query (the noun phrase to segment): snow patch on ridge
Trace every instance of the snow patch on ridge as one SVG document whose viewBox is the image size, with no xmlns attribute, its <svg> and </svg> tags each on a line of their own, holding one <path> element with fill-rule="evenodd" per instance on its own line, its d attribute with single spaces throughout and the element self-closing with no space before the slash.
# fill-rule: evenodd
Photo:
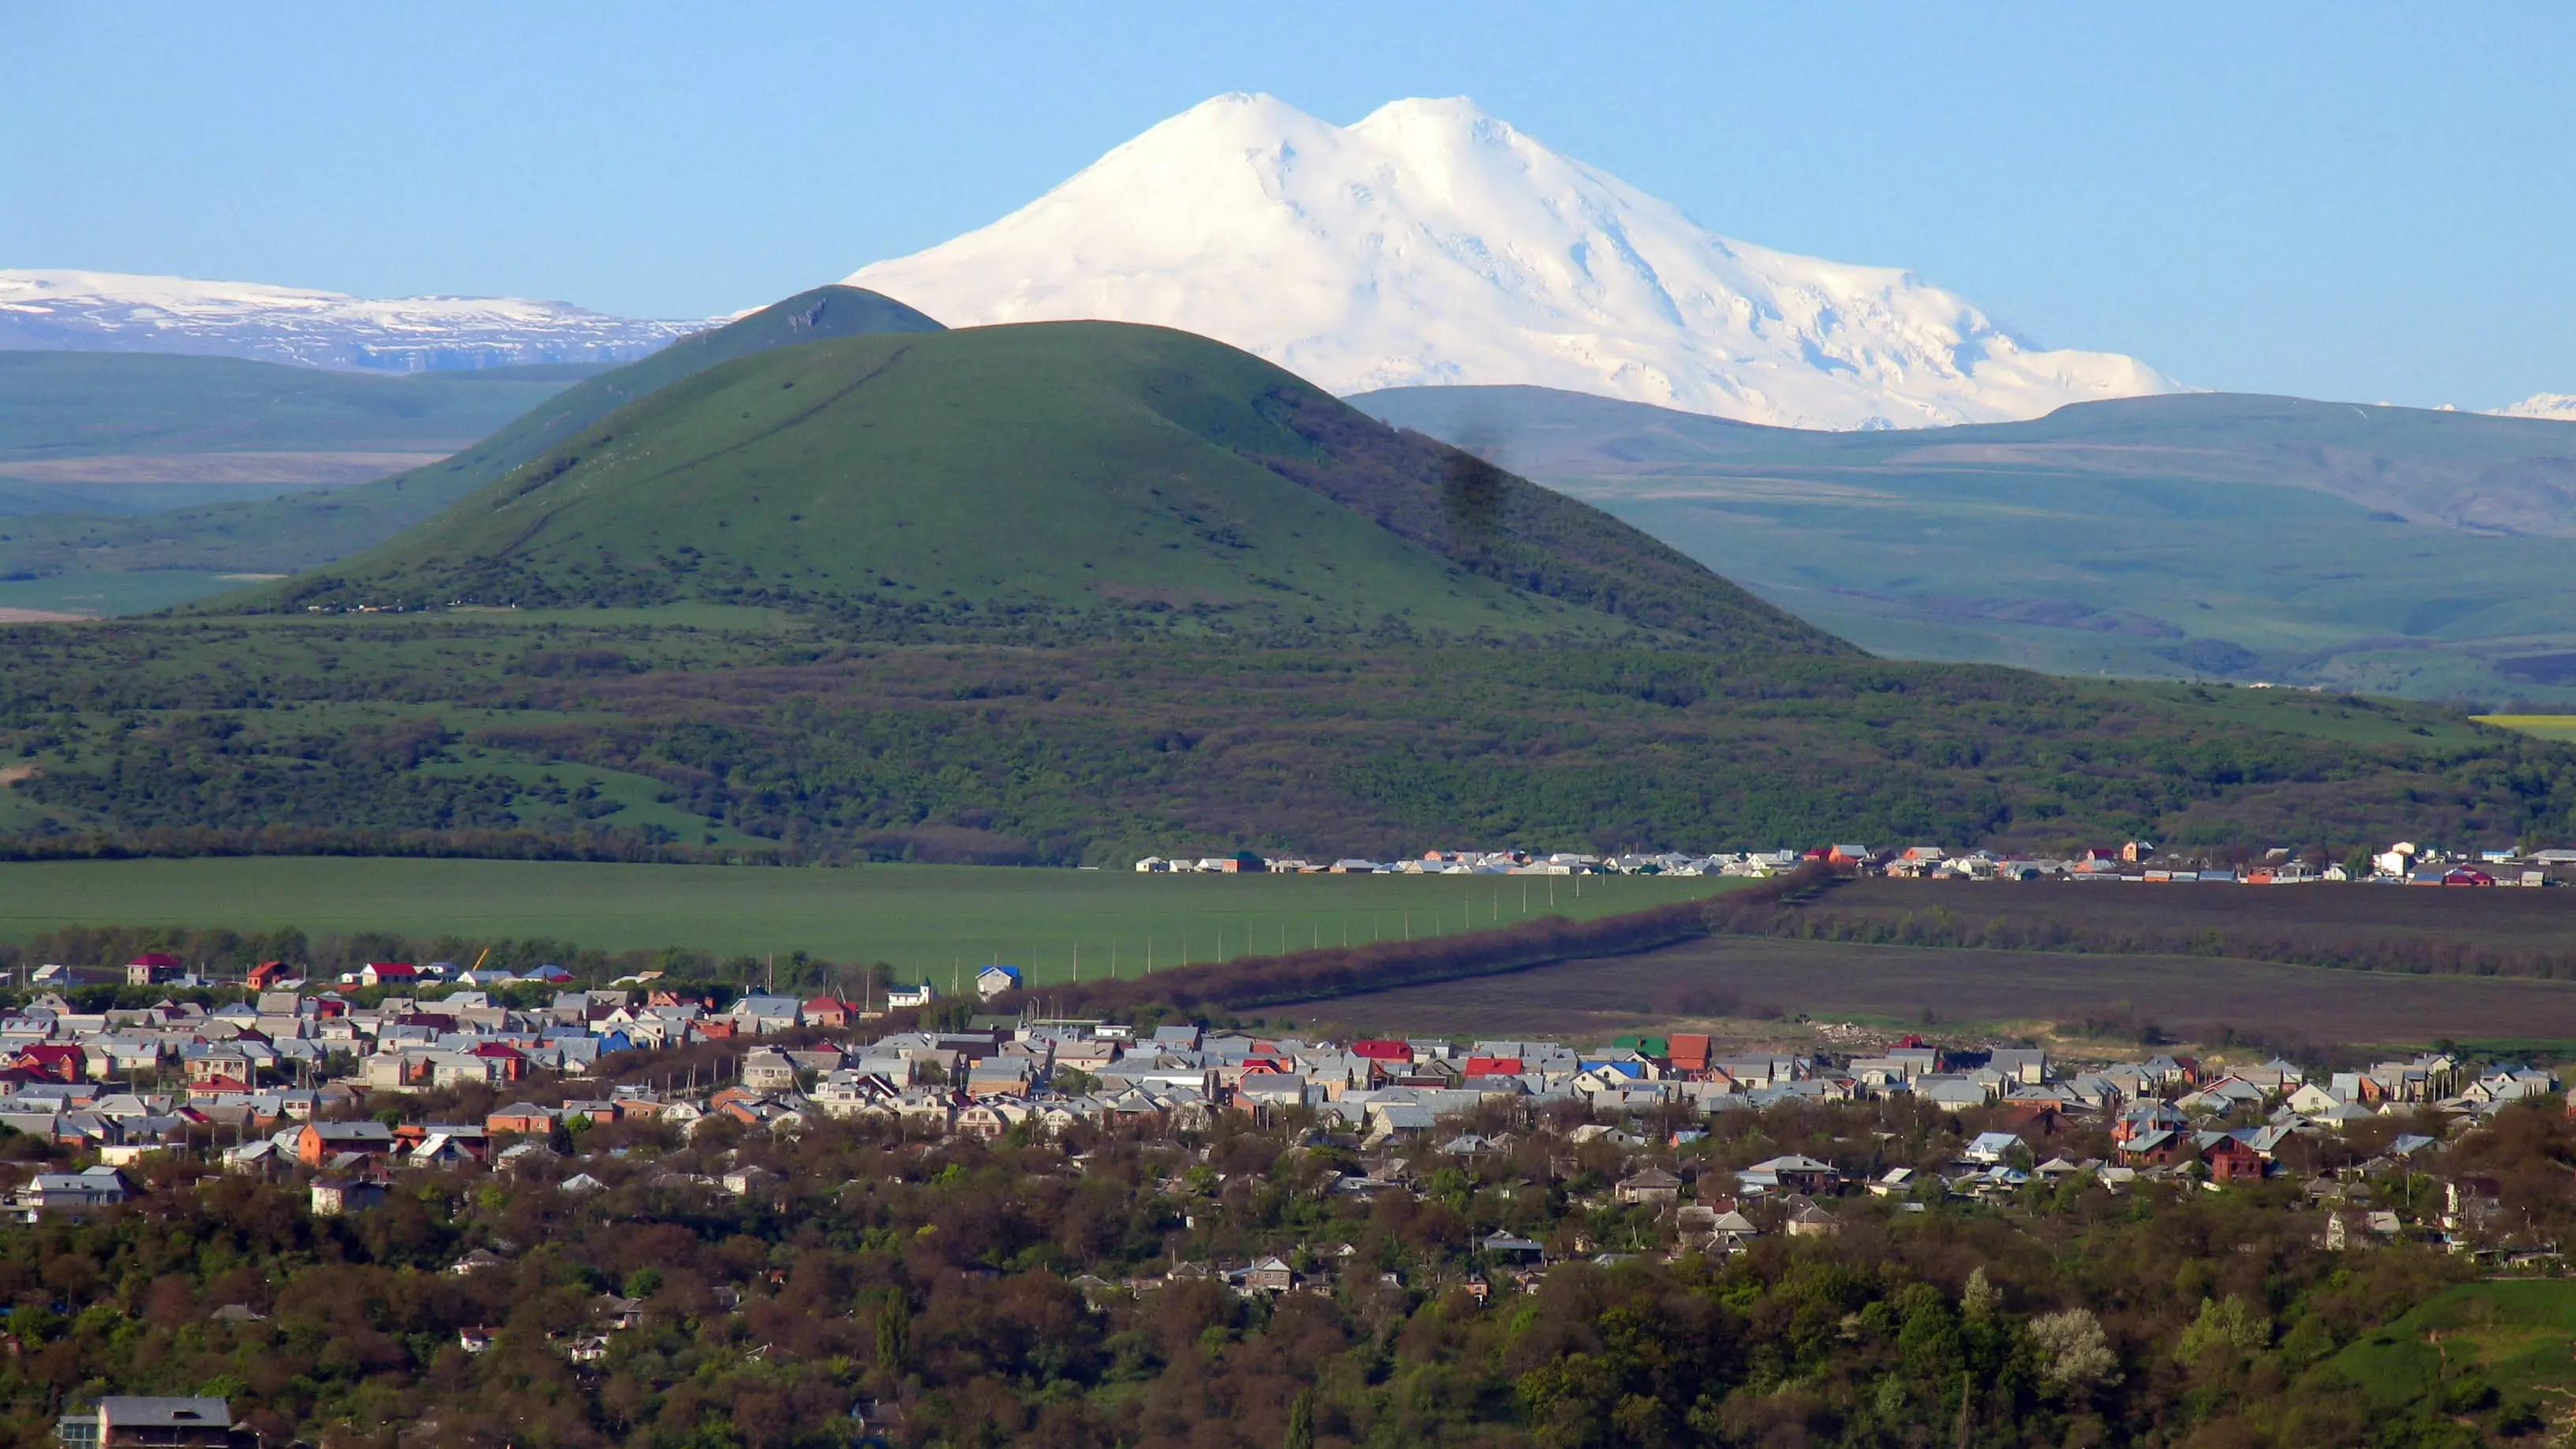
<svg viewBox="0 0 2576 1449">
<path fill-rule="evenodd" d="M 1177 327 L 1243 347 L 1343 395 L 1394 386 L 1517 383 L 1563 388 L 1764 423 L 1823 428 L 1910 427 L 2034 417 L 2071 402 L 2172 391 L 2176 385 L 2133 357 L 2037 348 L 1968 303 L 1900 269 L 1849 265 L 1776 251 L 1717 235 L 1611 175 L 1554 153 L 1463 98 L 1395 101 L 1348 128 L 1330 125 L 1265 94 L 1216 97 L 1127 141 L 1033 203 L 991 225 L 910 257 L 874 262 L 846 278 L 962 325 L 1094 317 Z"/>
</svg>

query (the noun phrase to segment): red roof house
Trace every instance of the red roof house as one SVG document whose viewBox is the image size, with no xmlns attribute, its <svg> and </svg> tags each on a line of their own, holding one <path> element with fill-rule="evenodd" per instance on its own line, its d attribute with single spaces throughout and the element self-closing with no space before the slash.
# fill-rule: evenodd
<svg viewBox="0 0 2576 1449">
<path fill-rule="evenodd" d="M 505 1081 L 518 1081 L 525 1073 L 527 1064 L 525 1055 L 516 1048 L 506 1043 L 496 1042 L 487 1042 L 474 1047 L 471 1054 L 478 1058 L 502 1061 Z"/>
<path fill-rule="evenodd" d="M 83 1047 L 66 1043 L 35 1043 L 22 1048 L 10 1065 L 44 1079 L 65 1082 L 79 1082 L 86 1076 L 87 1054 Z"/>
<path fill-rule="evenodd" d="M 1675 1071 L 1694 1075 L 1707 1071 L 1713 1050 L 1712 1038 L 1704 1034 L 1674 1034 L 1667 1041 L 1667 1064 Z"/>
</svg>

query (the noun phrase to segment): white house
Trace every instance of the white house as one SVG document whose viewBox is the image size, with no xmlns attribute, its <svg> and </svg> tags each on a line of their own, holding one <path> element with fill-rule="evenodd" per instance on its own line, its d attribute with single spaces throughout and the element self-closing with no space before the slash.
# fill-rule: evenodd
<svg viewBox="0 0 2576 1449">
<path fill-rule="evenodd" d="M 1989 1131 L 1979 1134 L 1962 1148 L 1962 1156 L 1965 1161 L 1984 1164 L 2002 1163 L 2013 1149 L 2022 1145 L 2019 1137 L 2011 1132 Z"/>
</svg>

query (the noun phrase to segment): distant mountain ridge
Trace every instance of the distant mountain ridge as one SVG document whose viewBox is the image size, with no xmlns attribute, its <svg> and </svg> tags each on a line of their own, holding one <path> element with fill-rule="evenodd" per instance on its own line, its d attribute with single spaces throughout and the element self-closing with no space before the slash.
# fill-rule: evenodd
<svg viewBox="0 0 2576 1449">
<path fill-rule="evenodd" d="M 147 352 L 224 356 L 338 369 L 405 372 L 561 363 L 610 363 L 637 360 L 713 322 L 628 320 L 559 302 L 506 298 L 431 296 L 369 300 L 325 291 L 262 284 L 85 271 L 0 269 L 0 349 Z"/>
<path fill-rule="evenodd" d="M 955 326 L 1093 317 L 1193 330 L 1254 353 L 1341 395 L 1408 385 L 1535 384 L 1776 425 L 1836 429 L 1927 426 L 2033 418 L 2069 402 L 2174 391 L 2172 382 L 2133 357 L 2038 348 L 1963 300 L 1898 269 L 1848 265 L 1761 248 L 1720 236 L 1605 172 L 1561 156 L 1462 99 L 1396 101 L 1349 128 L 1327 124 L 1265 94 L 1221 96 L 1149 129 L 1011 216 L 921 253 L 867 264 L 847 279 L 922 305 Z"/>
</svg>

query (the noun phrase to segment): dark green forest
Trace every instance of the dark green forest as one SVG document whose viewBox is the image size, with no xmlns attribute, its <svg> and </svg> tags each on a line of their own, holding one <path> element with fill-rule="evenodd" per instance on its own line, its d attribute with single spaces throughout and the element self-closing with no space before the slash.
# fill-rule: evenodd
<svg viewBox="0 0 2576 1449">
<path fill-rule="evenodd" d="M 1839 839 L 2069 847 L 2146 835 L 2172 845 L 2277 844 L 2334 849 L 2402 837 L 2469 843 L 2576 838 L 2576 753 L 2430 707 L 2288 691 L 2062 681 L 1989 667 L 1368 635 L 1269 641 L 1190 636 L 891 642 L 864 628 L 742 612 L 723 627 L 442 617 L 134 623 L 8 630 L 0 702 L 0 833 L 17 856 L 267 850 L 617 858 L 917 859 L 1118 864 L 1177 837 L 1283 853 L 1413 852 L 1433 843 L 1512 842 L 1539 849 L 1748 848 Z M 533 776 L 546 762 L 570 762 L 628 786 L 603 798 Z"/>
</svg>

